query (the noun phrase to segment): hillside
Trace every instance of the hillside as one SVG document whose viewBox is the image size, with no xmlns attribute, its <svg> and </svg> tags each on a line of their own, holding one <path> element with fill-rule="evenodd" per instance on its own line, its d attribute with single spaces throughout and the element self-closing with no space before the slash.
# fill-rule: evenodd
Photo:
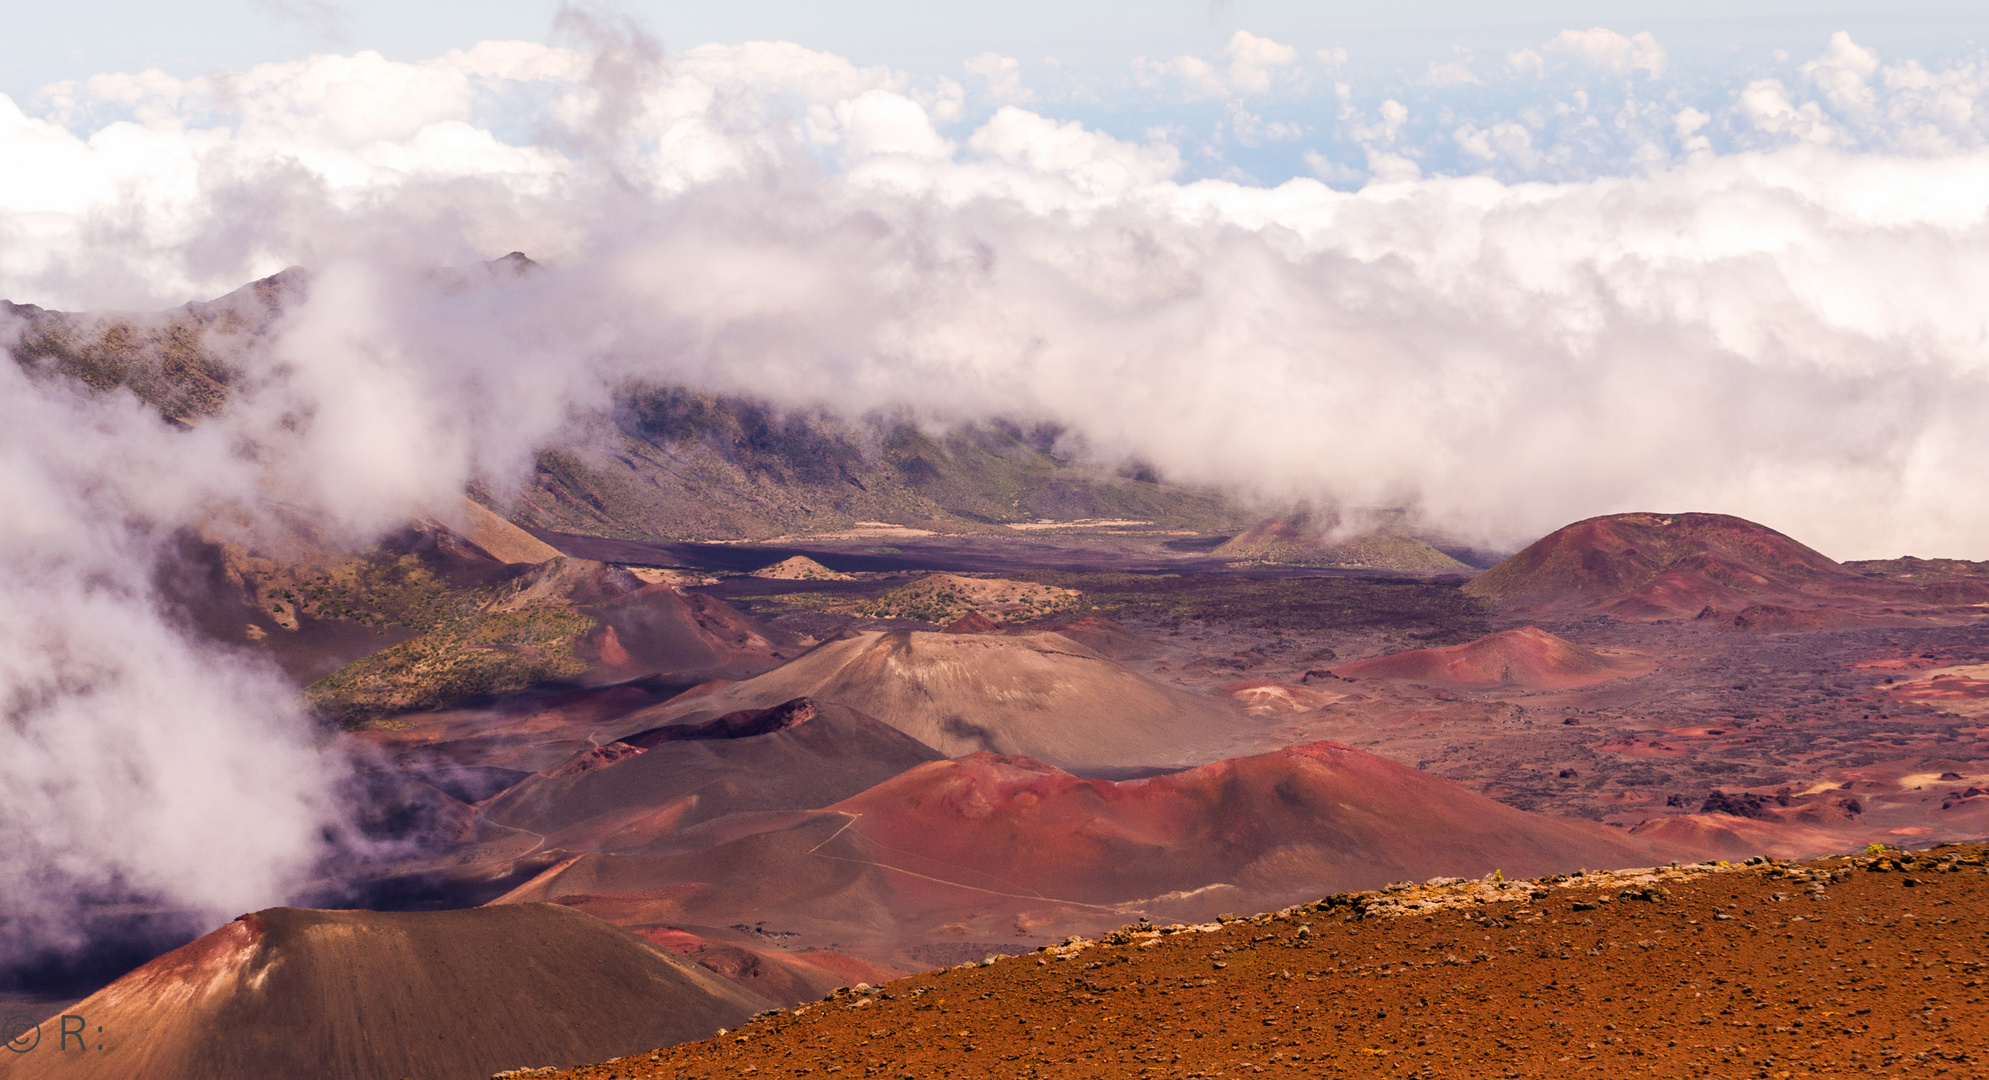
<svg viewBox="0 0 1989 1080">
<path fill-rule="evenodd" d="M 60 1019 L 48 1021 L 31 1050 L 7 1055 L 0 1074 L 9 1080 L 102 1077 L 268 1080 L 273 1077 L 357 1080 L 413 1075 L 434 1080 L 482 1080 L 502 1068 L 586 1061 L 703 1036 L 738 1023 L 766 1004 L 738 986 L 597 919 L 557 905 L 529 905 L 429 913 L 387 913 L 276 908 L 246 915 L 139 968 L 71 1008 L 91 1025 L 87 1044 L 60 1046 Z"/>
<path fill-rule="evenodd" d="M 1727 607 L 1747 603 L 1751 596 L 1792 593 L 1819 582 L 1849 583 L 1854 577 L 1832 560 L 1771 529 L 1726 514 L 1637 514 L 1591 518 L 1559 529 L 1482 574 L 1464 587 L 1468 594 L 1507 605 L 1608 607 L 1617 614 L 1693 614 L 1709 604 Z"/>
<path fill-rule="evenodd" d="M 1379 887 L 1388 881 L 1501 869 L 1519 873 L 1641 864 L 1692 852 L 1597 825 L 1517 811 L 1448 782 L 1337 744 L 1322 743 L 1223 761 L 1176 773 L 1119 782 L 1081 778 L 1028 759 L 986 754 L 920 764 L 849 798 L 810 813 L 741 815 L 650 844 L 569 857 L 496 901 L 565 903 L 640 932 L 667 926 L 703 935 L 757 927 L 790 947 L 835 949 L 907 970 L 987 952 L 1010 952 L 1143 916 L 1157 921 L 1211 918 L 1220 912 L 1273 906 L 1335 890 Z"/>
<path fill-rule="evenodd" d="M 1571 866 L 1626 865 L 1658 855 L 1647 843 L 1586 823 L 1525 814 L 1454 785 L 1343 745 L 1317 742 L 1134 781 L 1083 780 L 1032 761 L 984 754 L 919 766 L 830 808 L 859 817 L 862 833 L 874 846 L 902 853 L 905 867 L 959 881 L 998 881 L 1009 890 L 1102 904 L 1208 889 L 1214 901 L 1264 903 L 1307 890 L 1339 891 L 1440 874 L 1482 874 L 1497 868 L 1528 876 Z"/>
<path fill-rule="evenodd" d="M 1426 573 L 1472 573 L 1474 568 L 1409 532 L 1395 515 L 1383 515 L 1376 525 L 1338 536 L 1339 516 L 1302 512 L 1263 520 L 1212 550 L 1212 556 L 1245 562 L 1353 569 L 1371 569 Z"/>
<path fill-rule="evenodd" d="M 767 708 L 799 697 L 843 705 L 880 720 L 949 756 L 980 751 L 1027 755 L 1068 767 L 1161 765 L 1207 760 L 1243 733 L 1241 713 L 1225 702 L 1150 679 L 1057 633 L 977 634 L 869 631 L 826 642 L 781 667 L 746 681 L 684 696 L 622 719 L 628 729 L 699 721 L 732 711 Z"/>
<path fill-rule="evenodd" d="M 388 646 L 352 662 L 306 688 L 314 705 L 346 726 L 358 726 L 400 713 L 442 707 L 471 697 L 510 693 L 553 682 L 605 683 L 665 674 L 687 682 L 755 674 L 779 662 L 781 637 L 719 601 L 642 581 L 623 567 L 556 556 L 541 563 L 514 567 L 510 579 L 487 587 L 450 593 L 450 605 L 416 637 Z"/>
<path fill-rule="evenodd" d="M 1798 631 L 1903 624 L 1916 621 L 1957 622 L 1977 618 L 1974 606 L 1989 600 L 1989 578 L 1953 561 L 1897 560 L 1863 564 L 1857 572 L 1772 529 L 1728 515 L 1631 513 L 1588 519 L 1559 529 L 1465 584 L 1464 592 L 1511 613 L 1540 616 L 1590 612 L 1625 620 L 1694 619 L 1735 630 Z"/>
<path fill-rule="evenodd" d="M 1410 680 L 1459 687 L 1510 687 L 1524 689 L 1572 689 L 1643 673 L 1652 665 L 1642 658 L 1601 654 L 1531 626 L 1502 632 L 1456 646 L 1408 651 L 1362 660 L 1333 669 L 1333 674 L 1343 677 Z"/>
<path fill-rule="evenodd" d="M 884 522 L 948 532 L 1000 530 L 1004 523 L 1109 519 L 1145 522 L 1159 529 L 1231 533 L 1242 525 L 1239 508 L 1216 492 L 1170 484 L 1136 462 L 1117 468 L 1091 461 L 1083 447 L 1058 428 L 997 420 L 956 426 L 934 435 L 911 423 L 877 418 L 858 422 L 817 410 L 789 410 L 749 398 L 703 393 L 680 387 L 653 387 L 628 391 L 579 438 L 540 453 L 530 485 L 509 510 L 514 520 L 529 527 L 631 539 L 762 539 L 848 530 L 862 522 Z"/>
<path fill-rule="evenodd" d="M 222 407 L 239 372 L 230 357 L 266 333 L 285 303 L 304 296 L 308 287 L 309 275 L 296 267 L 246 285 L 216 300 L 192 302 L 162 313 L 69 313 L 0 301 L 0 311 L 20 319 L 23 333 L 9 348 L 16 361 L 33 374 L 73 379 L 101 392 L 124 387 L 169 419 L 185 423 L 214 414 Z"/>
<path fill-rule="evenodd" d="M 580 754 L 561 765 L 526 779 L 481 806 L 484 820 L 544 836 L 548 844 L 567 850 L 632 848 L 674 835 L 691 826 L 730 814 L 813 809 L 834 803 L 941 756 L 937 752 L 884 724 L 843 707 L 799 699 L 772 710 L 736 713 L 702 725 L 682 725 L 642 731 Z M 778 726 L 750 723 L 771 718 L 776 713 Z"/>
<path fill-rule="evenodd" d="M 870 520 L 953 532 L 1001 530 L 1004 523 L 1098 519 L 1147 523 L 1156 529 L 1228 534 L 1243 526 L 1238 506 L 1215 491 L 1168 483 L 1140 461 L 1100 462 L 1071 434 L 1053 425 L 993 420 L 931 432 L 907 418 L 849 419 L 817 409 L 783 407 L 749 396 L 711 394 L 680 386 L 626 386 L 611 406 L 581 421 L 538 455 L 535 470 L 516 504 L 500 506 L 479 490 L 483 502 L 526 526 L 626 539 L 733 540 L 836 532 Z M 160 313 L 70 313 L 0 301 L 0 308 L 24 324 L 13 354 L 22 367 L 47 377 L 72 379 L 99 391 L 126 388 L 170 419 L 187 424 L 219 412 L 245 369 L 243 354 L 266 336 L 286 306 L 308 295 L 312 275 L 297 266 L 210 301 L 197 301 Z M 526 273 L 536 264 L 516 253 L 480 265 L 436 271 L 437 280 L 506 279 Z"/>
<path fill-rule="evenodd" d="M 1528 882 L 1454 881 L 1323 899 L 1265 915 L 1192 926 L 1134 924 L 1106 935 L 848 990 L 705 1040 L 548 1075 L 559 1080 L 653 1080 L 748 1075 L 814 1075 L 1100 1077 L 1288 1075 L 1494 1077 L 1974 1075 L 1989 1017 L 1973 931 L 1989 908 L 1982 845 L 1869 858 L 1597 872 Z"/>
</svg>

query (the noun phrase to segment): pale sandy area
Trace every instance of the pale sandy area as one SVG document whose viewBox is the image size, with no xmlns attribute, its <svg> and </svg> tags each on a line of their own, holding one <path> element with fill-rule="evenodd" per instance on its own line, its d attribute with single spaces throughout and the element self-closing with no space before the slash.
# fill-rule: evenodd
<svg viewBox="0 0 1989 1080">
<path fill-rule="evenodd" d="M 1073 521 L 1044 521 L 1017 523 L 1007 523 L 1007 528 L 1019 531 L 1028 531 L 1066 529 L 1096 529 L 1121 528 L 1153 525 L 1151 521 L 1127 519 L 1080 519 Z"/>
</svg>

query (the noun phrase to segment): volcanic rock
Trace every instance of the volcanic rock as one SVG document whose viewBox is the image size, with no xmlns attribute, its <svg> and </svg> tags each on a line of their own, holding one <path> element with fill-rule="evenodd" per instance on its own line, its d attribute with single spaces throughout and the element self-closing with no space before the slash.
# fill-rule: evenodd
<svg viewBox="0 0 1989 1080">
<path fill-rule="evenodd" d="M 1494 634 L 1461 645 L 1396 653 L 1347 664 L 1333 670 L 1339 677 L 1408 680 L 1462 687 L 1510 687 L 1522 689 L 1571 689 L 1648 672 L 1651 665 L 1640 657 L 1607 656 L 1574 644 L 1538 628 L 1526 627 Z"/>
<path fill-rule="evenodd" d="M 671 701 L 626 717 L 624 730 L 700 721 L 741 709 L 766 708 L 799 697 L 844 705 L 880 720 L 951 756 L 983 750 L 1028 755 L 1066 767 L 1153 765 L 1208 760 L 1239 735 L 1240 712 L 1224 701 L 1154 682 L 1060 634 L 1036 631 L 1009 635 L 871 631 L 829 641 L 773 671 L 712 692 Z"/>
<path fill-rule="evenodd" d="M 286 1077 L 362 1080 L 407 1076 L 451 1080 L 483 1080 L 500 1069 L 593 1061 L 702 1037 L 738 1023 L 767 1004 L 733 983 L 582 912 L 551 905 L 519 905 L 440 912 L 391 913 L 274 908 L 248 915 L 144 965 L 67 1011 L 88 1020 L 85 1048 L 60 1047 L 60 1020 L 48 1020 L 39 1045 L 0 1066 L 8 1080 L 104 1076 L 252 1080 Z"/>
<path fill-rule="evenodd" d="M 1026 758 L 981 754 L 918 766 L 819 812 L 761 818 L 756 832 L 742 816 L 732 838 L 701 851 L 671 854 L 666 846 L 581 856 L 547 871 L 500 902 L 559 901 L 625 925 L 717 926 L 760 919 L 810 940 L 842 942 L 860 955 L 886 961 L 923 942 L 1079 932 L 1141 912 L 1156 918 L 1210 918 L 1218 912 L 1438 874 L 1530 873 L 1648 863 L 1679 852 L 1592 823 L 1528 815 L 1449 782 L 1334 743 L 1318 743 L 1144 779 L 1114 782 L 1081 778 Z"/>
<path fill-rule="evenodd" d="M 1464 592 L 1507 607 L 1541 611 L 1590 609 L 1629 619 L 1694 617 L 1708 608 L 1735 611 L 1763 602 L 1814 600 L 1855 589 L 1860 580 L 1834 561 L 1772 529 L 1732 516 L 1700 513 L 1672 514 L 1630 513 L 1587 519 L 1556 531 L 1470 581 Z"/>
<path fill-rule="evenodd" d="M 1096 903 L 1120 903 L 1224 883 L 1270 901 L 1287 894 L 1375 887 L 1392 880 L 1450 874 L 1482 875 L 1498 868 L 1526 876 L 1581 865 L 1626 865 L 1653 859 L 1653 848 L 1604 827 L 1520 812 L 1449 782 L 1337 743 L 1319 742 L 1138 780 L 1112 782 L 1077 777 L 1025 758 L 981 754 L 920 766 L 831 808 L 859 817 L 859 828 L 870 843 L 906 854 L 905 868 L 956 880 L 999 881 L 1015 891 Z"/>
<path fill-rule="evenodd" d="M 521 782 L 483 805 L 485 821 L 545 836 L 550 846 L 572 850 L 632 848 L 665 838 L 691 826 L 731 814 L 815 809 L 834 803 L 908 769 L 939 758 L 940 754 L 897 730 L 847 708 L 798 698 L 771 709 L 734 712 L 705 723 L 649 728 L 580 755 L 573 761 Z"/>
<path fill-rule="evenodd" d="M 760 1018 L 731 1036 L 561 1073 L 557 1080 L 662 1080 L 687 1075 L 829 1075 L 860 1066 L 885 1076 L 1007 1073 L 1093 1077 L 1307 1075 L 1507 1077 L 1972 1074 L 1989 1014 L 1978 957 L 1957 939 L 1989 906 L 1980 845 L 1898 855 L 1914 867 L 1914 888 L 1868 859 L 1623 871 L 1530 882 L 1436 882 L 1382 894 L 1344 895 L 1251 918 L 1192 926 L 1127 926 L 1099 937 L 843 992 L 810 1007 Z"/>
</svg>

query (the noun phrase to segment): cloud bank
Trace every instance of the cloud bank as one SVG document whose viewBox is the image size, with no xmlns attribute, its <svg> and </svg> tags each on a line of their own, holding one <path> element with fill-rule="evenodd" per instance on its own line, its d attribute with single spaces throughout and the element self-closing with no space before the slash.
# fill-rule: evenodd
<svg viewBox="0 0 1989 1080">
<path fill-rule="evenodd" d="M 357 539 L 452 502 L 467 480 L 503 487 L 625 379 L 679 382 L 850 412 L 907 407 L 936 424 L 998 414 L 1064 423 L 1107 455 L 1138 455 L 1172 476 L 1267 498 L 1410 507 L 1428 523 L 1479 541 L 1516 544 L 1578 517 L 1631 509 L 1728 511 L 1766 522 L 1840 557 L 1900 554 L 1989 557 L 1989 502 L 1975 492 L 1989 450 L 1985 214 L 1989 209 L 1989 67 L 1889 62 L 1843 36 L 1788 72 L 1692 97 L 1669 83 L 1663 46 L 1648 34 L 1573 29 L 1498 64 L 1449 56 L 1420 96 L 1348 87 L 1327 55 L 1239 32 L 1218 56 L 1142 61 L 1124 79 L 1161 102 L 1220 103 L 1207 127 L 1117 130 L 1058 112 L 1082 91 L 994 53 L 932 77 L 868 67 L 790 43 L 711 44 L 669 56 L 628 28 L 568 20 L 573 47 L 497 41 L 418 64 L 358 52 L 195 80 L 120 73 L 51 88 L 30 110 L 0 98 L 0 157 L 35 165 L 0 173 L 0 295 L 57 307 L 146 309 L 217 294 L 293 263 L 313 268 L 310 296 L 251 354 L 230 407 L 192 432 L 168 430 L 127 399 L 78 399 L 0 371 L 0 481 L 15 512 L 0 525 L 0 585 L 10 597 L 0 680 L 17 751 L 0 768 L 0 809 L 46 833 L 4 865 L 6 880 L 118 881 L 183 904 L 246 907 L 293 884 L 331 810 L 288 691 L 270 672 L 191 643 L 162 612 L 148 570 L 173 528 L 287 505 Z M 1312 173 L 1263 184 L 1229 174 L 1225 147 L 1309 146 Z M 465 287 L 433 273 L 520 249 L 545 271 Z M 76 778 L 85 759 L 120 779 L 113 791 Z"/>
<path fill-rule="evenodd" d="M 0 374 L 0 500 L 8 508 L 0 545 L 0 752 L 0 911 L 0 962 L 84 945 L 100 903 L 147 902 L 207 922 L 284 899 L 323 854 L 323 829 L 340 821 L 332 790 L 343 768 L 316 750 L 295 689 L 254 658 L 216 649 L 181 626 L 155 588 L 154 571 L 177 523 L 251 493 L 235 452 L 219 434 L 178 432 L 132 400 L 87 399 L 64 387 L 33 383 L 10 362 Z"/>
</svg>

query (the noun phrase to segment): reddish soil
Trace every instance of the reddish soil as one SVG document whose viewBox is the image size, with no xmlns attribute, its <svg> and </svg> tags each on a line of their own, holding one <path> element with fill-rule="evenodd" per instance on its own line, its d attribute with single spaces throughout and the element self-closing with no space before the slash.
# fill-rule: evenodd
<svg viewBox="0 0 1989 1080">
<path fill-rule="evenodd" d="M 1525 876 L 1578 865 L 1638 865 L 1655 857 L 1651 849 L 1607 827 L 1525 814 L 1424 774 L 1335 743 L 1316 743 L 1144 779 L 1115 782 L 1075 777 L 1027 759 L 981 754 L 919 766 L 828 809 L 849 815 L 880 857 L 946 881 L 1089 903 L 1138 906 L 1177 891 L 1208 891 L 1210 903 L 1272 905 L 1312 891 L 1376 887 L 1389 881 L 1447 873 L 1485 874 L 1497 866 Z"/>
<path fill-rule="evenodd" d="M 827 949 L 910 971 L 992 953 L 1017 953 L 1072 934 L 1094 934 L 1141 916 L 1158 921 L 1208 919 L 1220 912 L 1274 907 L 1333 891 L 1453 874 L 1541 874 L 1583 866 L 1636 866 L 1696 851 L 1585 822 L 1527 814 L 1413 770 L 1336 744 L 1315 744 L 1119 783 L 1079 777 L 1028 759 L 983 754 L 916 765 L 826 809 L 793 813 L 737 813 L 673 831 L 658 829 L 649 844 L 604 843 L 559 862 L 497 901 L 564 903 L 641 933 L 681 931 L 751 949 L 763 941 L 783 952 Z M 798 761 L 771 772 L 803 791 L 808 769 Z M 605 777 L 641 764 L 646 754 L 585 774 Z M 766 743 L 825 724 L 821 718 L 787 732 L 739 742 Z M 551 821 L 573 799 L 541 805 Z M 549 835 L 559 844 L 584 836 L 569 830 Z"/>
<path fill-rule="evenodd" d="M 1770 528 L 1727 515 L 1693 513 L 1672 515 L 1633 513 L 1586 519 L 1558 530 L 1470 581 L 1463 590 L 1513 613 L 1592 611 L 1627 620 L 1693 618 L 1743 631 L 1805 631 L 1928 620 L 1953 621 L 1975 617 L 1969 606 L 1989 599 L 1989 581 L 1948 576 L 1936 581 L 1908 574 L 1858 573 Z"/>
<path fill-rule="evenodd" d="M 1638 657 L 1604 655 L 1572 643 L 1534 626 L 1496 633 L 1462 645 L 1433 649 L 1414 650 L 1360 661 L 1333 670 L 1341 678 L 1377 678 L 1423 681 L 1459 687 L 1488 688 L 1502 686 L 1530 689 L 1571 689 L 1645 673 L 1652 665 Z"/>
<path fill-rule="evenodd" d="M 774 1014 L 706 1040 L 548 1075 L 577 1080 L 732 1077 L 1230 1077 L 1242 1075 L 1456 1077 L 1759 1077 L 1989 1074 L 1989 993 L 1981 986 L 1989 878 L 1980 844 L 1897 857 L 1578 876 L 1520 888 L 1480 883 L 1344 897 L 1202 930 L 1144 934 L 1132 926 L 1104 940 L 909 977 Z"/>
<path fill-rule="evenodd" d="M 1552 632 L 1605 655 L 1640 654 L 1656 662 L 1649 673 L 1569 690 L 1530 690 L 1515 686 L 1476 688 L 1406 680 L 1314 678 L 1305 687 L 1333 691 L 1333 702 L 1277 713 L 1266 742 L 1338 741 L 1461 783 L 1506 804 L 1563 816 L 1583 817 L 1706 848 L 1708 854 L 1759 853 L 1798 859 L 1872 842 L 1921 844 L 1989 835 L 1989 755 L 1982 742 L 1989 696 L 1977 697 L 1968 672 L 1989 663 L 1989 639 L 1982 624 L 1784 634 L 1737 634 L 1696 622 L 1635 622 L 1591 617 L 1552 624 Z M 1296 638 L 1251 671 L 1286 681 L 1305 671 L 1307 645 L 1323 639 L 1345 655 L 1363 646 L 1344 638 Z M 1174 639 L 1209 652 L 1245 638 L 1200 632 Z"/>
<path fill-rule="evenodd" d="M 674 928 L 644 928 L 637 935 L 730 980 L 771 1003 L 792 1003 L 816 999 L 827 991 L 860 982 L 879 983 L 904 976 L 905 972 L 830 950 L 785 951 L 775 947 L 758 947 L 737 942 L 715 940 Z"/>
<path fill-rule="evenodd" d="M 791 641 L 712 597 L 679 592 L 667 585 L 651 583 L 630 593 L 580 608 L 601 622 L 593 643 L 600 669 L 591 676 L 594 681 L 613 682 L 662 672 L 681 678 L 740 677 L 765 671 L 798 652 Z"/>
</svg>

